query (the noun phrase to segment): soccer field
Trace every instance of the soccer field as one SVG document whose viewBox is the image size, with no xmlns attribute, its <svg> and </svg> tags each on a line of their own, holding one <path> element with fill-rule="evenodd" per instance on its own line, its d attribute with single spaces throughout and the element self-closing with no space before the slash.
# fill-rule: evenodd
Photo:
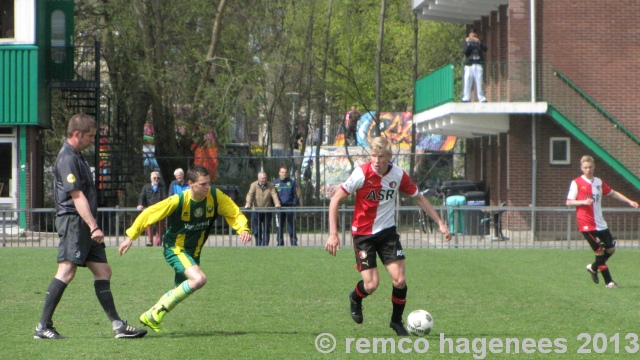
<svg viewBox="0 0 640 360">
<path fill-rule="evenodd" d="M 519 358 L 540 359 L 635 358 L 640 346 L 637 303 L 640 296 L 640 279 L 637 275 L 638 250 L 619 250 L 609 262 L 613 277 L 620 285 L 620 289 L 605 289 L 604 284 L 595 285 L 583 267 L 594 258 L 589 250 L 524 250 L 406 249 L 408 298 L 405 316 L 413 309 L 426 309 L 435 317 L 435 328 L 426 338 L 399 338 L 388 326 L 391 310 L 391 282 L 385 270 L 381 271 L 381 284 L 376 293 L 364 300 L 364 325 L 355 325 L 350 316 L 347 296 L 360 278 L 355 268 L 352 249 L 344 247 L 334 259 L 321 248 L 204 248 L 201 265 L 208 278 L 207 285 L 182 303 L 165 317 L 163 324 L 168 332 L 150 333 L 142 340 L 115 340 L 110 325 L 95 296 L 90 271 L 79 268 L 76 278 L 66 292 L 54 316 L 54 325 L 67 340 L 33 340 L 33 331 L 40 317 L 45 291 L 56 270 L 56 248 L 3 248 L 0 252 L 2 268 L 0 359 L 322 359 L 400 356 L 404 358 L 471 359 Z M 163 259 L 160 248 L 132 248 L 123 258 L 114 247 L 107 250 L 113 270 L 112 289 L 120 315 L 136 325 L 140 314 L 154 304 L 162 294 L 173 286 L 173 272 Z M 334 346 L 329 354 L 320 353 Z"/>
</svg>

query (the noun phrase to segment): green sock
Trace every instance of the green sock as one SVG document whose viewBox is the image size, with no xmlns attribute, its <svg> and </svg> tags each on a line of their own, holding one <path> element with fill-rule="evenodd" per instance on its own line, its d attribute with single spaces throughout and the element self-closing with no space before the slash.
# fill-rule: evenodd
<svg viewBox="0 0 640 360">
<path fill-rule="evenodd" d="M 160 308 L 164 307 L 167 311 L 171 311 L 174 308 L 181 302 L 191 295 L 195 291 L 190 288 L 188 280 L 186 280 L 175 288 L 171 290 L 161 297 L 157 304 L 157 307 Z"/>
</svg>

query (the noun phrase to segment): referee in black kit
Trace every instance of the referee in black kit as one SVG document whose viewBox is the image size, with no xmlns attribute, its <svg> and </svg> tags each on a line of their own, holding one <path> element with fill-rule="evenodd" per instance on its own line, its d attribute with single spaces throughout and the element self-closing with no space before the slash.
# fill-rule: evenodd
<svg viewBox="0 0 640 360">
<path fill-rule="evenodd" d="M 104 234 L 97 224 L 97 200 L 96 191 L 89 165 L 80 153 L 95 143 L 97 124 L 94 118 L 88 114 L 79 113 L 70 119 L 67 129 L 67 138 L 57 157 L 54 168 L 55 185 L 54 196 L 56 207 L 56 217 L 55 224 L 60 239 L 57 258 L 58 269 L 46 292 L 42 316 L 34 334 L 34 339 L 64 339 L 53 326 L 53 314 L 68 284 L 73 280 L 78 266 L 89 268 L 94 276 L 94 284 L 96 296 L 112 324 L 115 338 L 140 338 L 146 335 L 147 331 L 133 327 L 119 317 L 110 288 L 111 269 L 107 261 L 104 242 Z"/>
</svg>

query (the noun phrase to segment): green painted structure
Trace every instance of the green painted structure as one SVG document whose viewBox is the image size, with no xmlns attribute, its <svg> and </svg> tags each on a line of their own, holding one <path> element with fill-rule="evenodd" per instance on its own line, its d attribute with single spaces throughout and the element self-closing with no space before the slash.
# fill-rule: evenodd
<svg viewBox="0 0 640 360">
<path fill-rule="evenodd" d="M 70 0 L 33 0 L 33 6 L 14 6 L 15 11 L 14 18 L 18 21 L 27 17 L 33 17 L 33 21 L 36 25 L 35 33 L 26 35 L 18 33 L 14 35 L 17 40 L 12 43 L 12 39 L 4 39 L 0 46 L 0 128 L 16 128 L 13 132 L 17 146 L 17 160 L 17 168 L 14 173 L 18 178 L 13 180 L 17 187 L 16 191 L 19 201 L 18 208 L 27 208 L 27 171 L 28 165 L 27 152 L 29 127 L 47 128 L 51 127 L 50 104 L 50 89 L 47 82 L 53 78 L 68 80 L 73 79 L 74 63 L 74 2 Z M 22 228 L 25 224 L 24 213 L 20 213 L 19 224 Z M 25 44 L 24 38 L 33 38 L 33 43 Z M 25 31 L 22 27 L 16 31 Z"/>
</svg>

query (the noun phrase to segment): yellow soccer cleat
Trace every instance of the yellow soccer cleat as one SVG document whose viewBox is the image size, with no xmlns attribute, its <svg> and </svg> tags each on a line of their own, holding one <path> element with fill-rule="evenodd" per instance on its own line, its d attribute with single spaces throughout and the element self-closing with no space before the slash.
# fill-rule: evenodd
<svg viewBox="0 0 640 360">
<path fill-rule="evenodd" d="M 141 315 L 140 318 L 141 323 L 153 330 L 155 332 L 160 332 L 164 330 L 160 324 L 163 318 L 167 311 L 164 307 L 158 310 L 155 306 L 153 308 L 146 312 Z"/>
</svg>

